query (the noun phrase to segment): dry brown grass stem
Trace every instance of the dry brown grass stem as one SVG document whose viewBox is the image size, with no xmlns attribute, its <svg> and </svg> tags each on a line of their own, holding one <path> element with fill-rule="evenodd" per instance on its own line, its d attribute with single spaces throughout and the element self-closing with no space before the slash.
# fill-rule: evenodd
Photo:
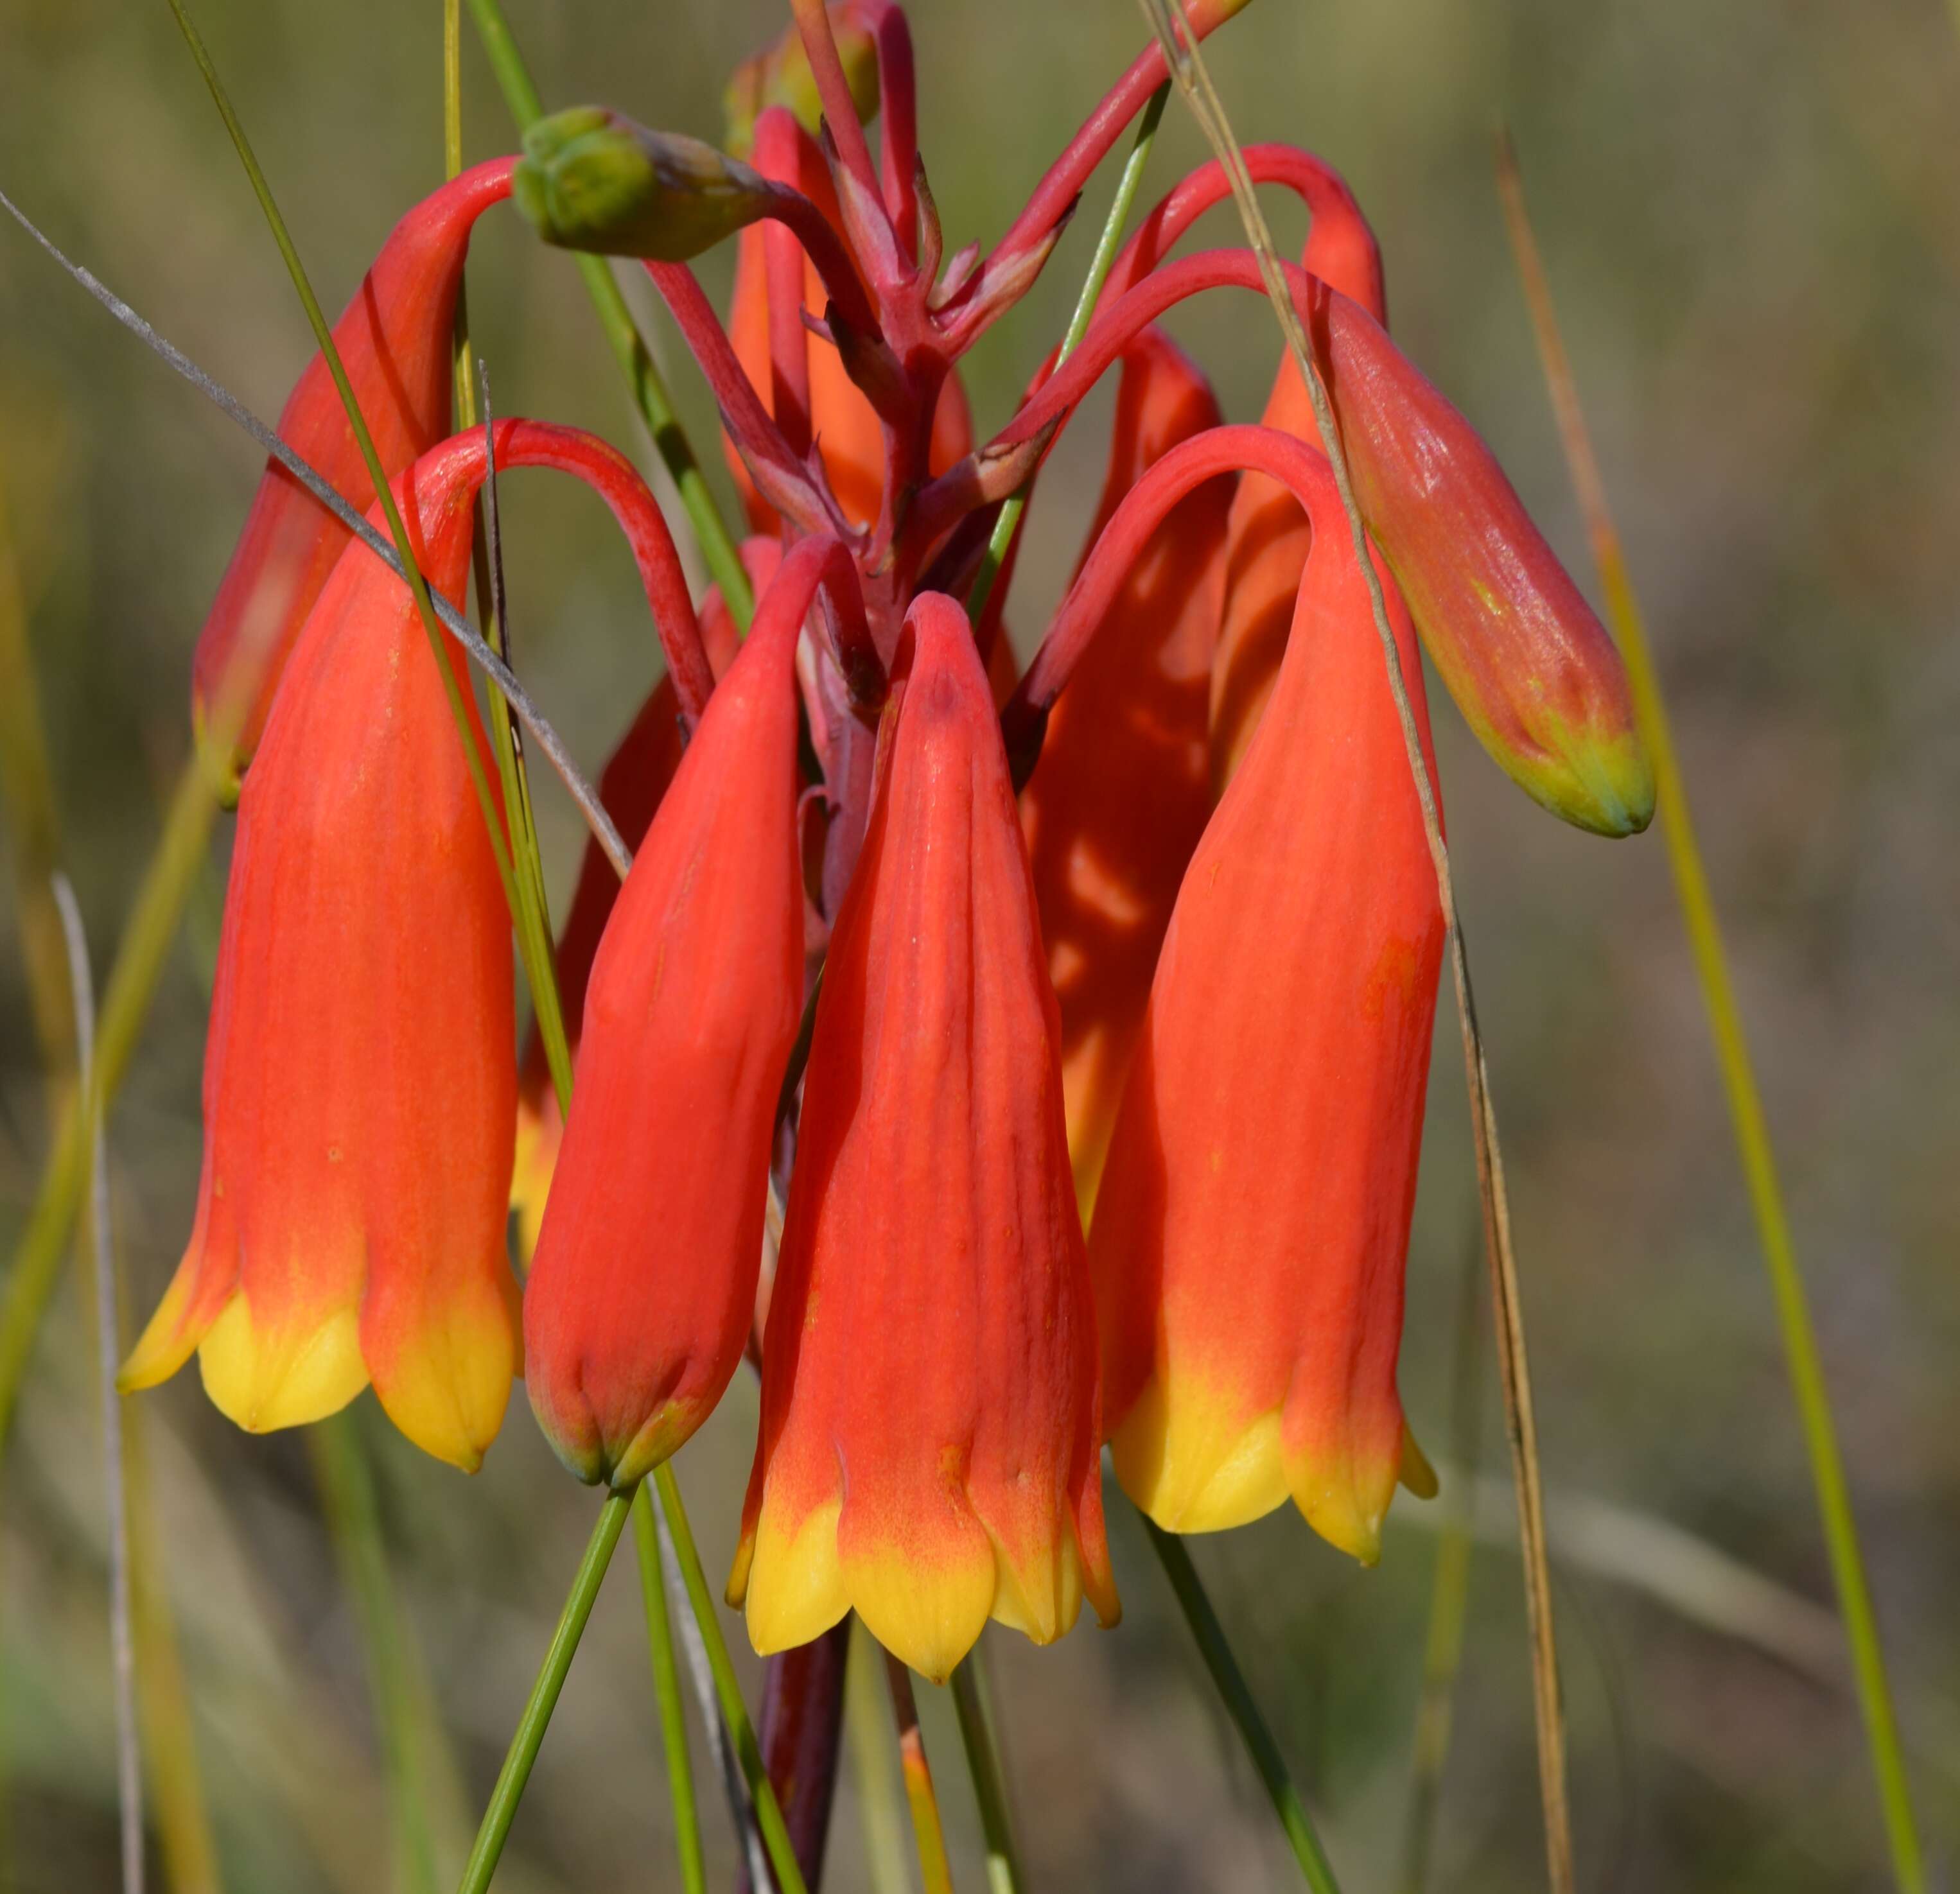
<svg viewBox="0 0 1960 1894">
<path fill-rule="evenodd" d="M 1465 948 L 1433 787 L 1425 766 L 1409 694 L 1325 383 L 1287 288 L 1275 249 L 1237 143 L 1179 0 L 1141 0 L 1179 88 L 1223 167 L 1288 348 L 1309 394 L 1365 580 L 1421 813 L 1447 933 L 1464 1057 L 1508 1435 L 1519 1498 L 1519 1526 L 1532 1656 L 1533 1689 L 1549 1881 L 1553 1894 L 1570 1894 L 1574 1885 L 1563 1718 L 1536 1430 L 1505 1174 Z"/>
</svg>

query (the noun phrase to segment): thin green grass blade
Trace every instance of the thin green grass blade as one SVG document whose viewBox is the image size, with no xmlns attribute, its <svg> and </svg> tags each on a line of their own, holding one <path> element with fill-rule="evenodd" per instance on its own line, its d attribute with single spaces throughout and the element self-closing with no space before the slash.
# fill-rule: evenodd
<svg viewBox="0 0 1960 1894">
<path fill-rule="evenodd" d="M 864 1844 L 872 1894 L 912 1894 L 898 1790 L 891 1764 L 894 1733 L 883 1706 L 888 1695 L 880 1674 L 882 1653 L 861 1622 L 853 1616 L 846 1686 L 846 1718 L 864 1831 Z"/>
<path fill-rule="evenodd" d="M 403 1618 L 390 1575 L 372 1476 L 353 1412 L 344 1409 L 307 1428 L 305 1437 L 343 1587 L 353 1607 L 380 1739 L 380 1752 L 394 1832 L 397 1888 L 410 1894 L 436 1894 L 435 1842 L 428 1816 L 428 1798 L 422 1764 L 424 1736 L 418 1695 L 411 1676 L 405 1645 L 412 1634 Z"/>
<path fill-rule="evenodd" d="M 739 1766 L 752 1801 L 764 1842 L 781 1894 L 807 1894 L 807 1886 L 733 1667 L 713 1597 L 708 1588 L 682 1500 L 670 1463 L 663 1463 L 653 1476 L 696 1621 L 705 1645 L 721 1710 L 735 1746 Z"/>
<path fill-rule="evenodd" d="M 215 786 L 196 757 L 183 770 L 171 802 L 161 842 L 145 873 L 107 984 L 97 1028 L 96 1090 L 105 1111 L 120 1087 L 190 891 L 200 871 L 218 804 Z M 78 1099 L 72 1098 L 60 1121 L 28 1223 L 16 1247 L 0 1307 L 0 1453 L 3 1451 L 27 1367 L 74 1223 L 86 1174 L 86 1138 Z"/>
<path fill-rule="evenodd" d="M 46 1076 L 50 1117 L 58 1119 L 75 1082 L 76 1028 L 72 997 L 65 968 L 62 921 L 50 890 L 60 860 L 60 825 L 37 682 L 27 634 L 26 602 L 5 504 L 4 485 L 0 485 L 0 810 L 4 810 L 11 847 L 15 913 L 36 1036 Z"/>
<path fill-rule="evenodd" d="M 1087 329 L 1116 255 L 1169 96 L 1169 80 L 1153 93 L 1142 111 L 1106 219 L 1057 356 L 1058 367 L 1074 351 Z M 1028 502 L 1025 493 L 1011 495 L 1004 504 L 969 593 L 967 614 L 978 624 L 1017 534 Z"/>
<path fill-rule="evenodd" d="M 574 259 L 605 334 L 667 471 L 673 479 L 705 560 L 738 626 L 746 630 L 753 615 L 753 596 L 744 567 L 673 405 L 671 397 L 606 262 L 582 253 Z M 514 121 L 521 132 L 543 114 L 540 97 L 497 0 L 469 0 L 479 36 Z"/>
<path fill-rule="evenodd" d="M 1481 1303 L 1481 1231 L 1466 1247 L 1459 1291 L 1450 1397 L 1450 1455 L 1456 1474 L 1444 1486 L 1414 1746 L 1414 1759 L 1400 1894 L 1421 1894 L 1427 1884 L 1443 1774 L 1450 1742 L 1455 1692 L 1462 1656 L 1472 1551 L 1483 1383 Z"/>
<path fill-rule="evenodd" d="M 602 1506 L 539 1673 L 505 1759 L 459 1886 L 459 1894 L 487 1894 L 511 1824 L 630 1508 L 630 1495 L 609 1492 Z"/>
<path fill-rule="evenodd" d="M 1163 1567 L 1217 1692 L 1262 1780 L 1305 1880 L 1315 1894 L 1339 1894 L 1335 1874 L 1274 1737 L 1254 1698 L 1184 1542 L 1139 1512 L 1139 1517 Z"/>
<path fill-rule="evenodd" d="M 632 1514 L 655 1694 L 660 1714 L 682 1888 L 686 1894 L 705 1894 L 706 1873 L 679 1671 L 675 1657 L 654 1514 L 644 1482 L 635 1494 Z"/>
<path fill-rule="evenodd" d="M 1804 1278 L 1795 1250 L 1766 1120 L 1647 629 L 1609 508 L 1523 196 L 1509 136 L 1500 135 L 1497 173 L 1507 221 L 1573 481 L 1586 521 L 1611 624 L 1628 672 L 1639 727 L 1653 758 L 1662 830 L 1703 996 L 1775 1308 L 1848 1644 L 1897 1886 L 1903 1894 L 1924 1894 L 1926 1873 L 1884 1657 Z"/>
<path fill-rule="evenodd" d="M 978 1646 L 954 1670 L 950 1682 L 963 1743 L 979 1812 L 986 1849 L 988 1882 L 991 1894 L 1022 1894 L 1026 1885 L 1014 1832 L 1002 1754 L 989 1711 Z"/>
</svg>

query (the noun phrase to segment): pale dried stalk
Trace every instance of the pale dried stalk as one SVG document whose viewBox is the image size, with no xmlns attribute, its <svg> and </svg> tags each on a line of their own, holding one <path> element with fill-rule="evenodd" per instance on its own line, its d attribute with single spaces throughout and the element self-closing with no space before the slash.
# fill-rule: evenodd
<svg viewBox="0 0 1960 1894">
<path fill-rule="evenodd" d="M 1553 1894 L 1571 1894 L 1574 1885 L 1564 1727 L 1535 1418 L 1505 1178 L 1484 1053 L 1446 847 L 1379 578 L 1373 563 L 1327 390 L 1295 310 L 1248 172 L 1179 0 L 1139 0 L 1162 44 L 1172 75 L 1223 167 L 1289 349 L 1309 392 L 1366 582 L 1433 867 L 1447 935 L 1462 1044 L 1509 1438 L 1519 1497 L 1519 1522 L 1532 1652 L 1533 1687 L 1549 1880 Z"/>
</svg>

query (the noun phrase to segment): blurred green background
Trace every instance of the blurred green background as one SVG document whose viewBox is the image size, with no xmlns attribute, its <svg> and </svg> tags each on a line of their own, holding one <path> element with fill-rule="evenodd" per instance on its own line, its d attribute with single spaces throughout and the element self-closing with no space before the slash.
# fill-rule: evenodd
<svg viewBox="0 0 1960 1894">
<path fill-rule="evenodd" d="M 1486 433 L 1555 545 L 1590 575 L 1500 219 L 1491 136 L 1515 133 L 1552 281 L 1678 720 L 1810 1280 L 1927 1838 L 1949 1881 L 1960 1845 L 1960 33 L 1939 0 L 1262 0 L 1214 43 L 1214 68 L 1246 139 L 1313 147 L 1348 173 L 1386 253 L 1392 316 L 1403 345 Z M 1874 1803 L 1773 1317 L 1659 837 L 1609 845 L 1559 827 L 1529 805 L 1440 707 L 1437 739 L 1510 1167 L 1557 1551 L 1581 1884 L 1589 1890 L 1877 1889 L 1888 1884 Z M 17 549 L 61 800 L 65 859 L 79 889 L 99 975 L 186 748 L 191 644 L 256 479 L 250 443 L 0 227 L 0 497 Z M 301 1440 L 247 1440 L 209 1410 L 193 1374 L 140 1403 L 224 1886 L 350 1894 L 390 1886 L 393 1856 L 360 1648 Z M 309 351 L 304 319 L 161 0 L 0 0 L 0 181 L 54 237 L 263 415 L 272 417 Z M 1115 1526 L 1127 1617 L 1051 1650 L 989 1634 L 1034 1883 L 1045 1889 L 1278 1889 L 1296 1883 L 1158 1574 L 1127 1517 Z M 65 1286 L 35 1359 L 0 1512 L 0 1734 L 8 1782 L 5 1885 L 24 1891 L 111 1885 L 115 1873 L 98 1441 L 86 1308 Z M 1381 1567 L 1363 1573 L 1318 1542 L 1291 1511 L 1195 1549 L 1351 1892 L 1389 1888 L 1398 1873 L 1437 1507 L 1398 1502 Z M 440 1851 L 453 1877 L 592 1517 L 544 1448 L 520 1398 L 484 1472 L 466 1482 L 360 1409 L 395 1568 L 458 1773 L 434 1765 Z M 208 0 L 198 9 L 323 300 L 336 310 L 406 205 L 439 181 L 441 10 L 434 0 Z M 916 8 L 924 146 L 950 246 L 1004 229 L 1022 194 L 1142 38 L 1130 0 L 938 0 Z M 545 1892 L 676 1886 L 644 1644 L 624 1562 L 603 1597 L 513 1836 L 501 1886 Z M 630 564 L 603 512 L 568 482 L 514 479 L 505 494 L 520 668 L 596 769 L 657 658 Z M 1492 1374 L 1482 1439 L 1496 1478 L 1475 1561 L 1456 1732 L 1443 1785 L 1432 1886 L 1508 1890 L 1542 1883 L 1518 1561 L 1510 1544 Z M 784 17 L 772 0 L 510 0 L 548 105 L 599 100 L 709 138 L 729 67 Z M 190 1219 L 199 1152 L 204 982 L 216 939 L 223 837 L 112 1124 L 117 1231 L 134 1311 L 147 1312 Z M 508 212 L 481 227 L 469 302 L 500 411 L 578 421 L 652 460 L 569 262 L 539 250 Z M 1404 1397 L 1432 1451 L 1449 1443 L 1450 1366 L 1473 1190 L 1459 1059 L 1445 997 L 1412 1261 Z M 46 1122 L 14 930 L 0 931 L 0 1235 L 9 1250 L 33 1196 Z M 1098 482 L 1106 405 L 1072 431 L 1044 485 L 1009 615 L 1025 652 L 1063 584 Z M 971 360 L 968 383 L 983 431 L 1060 332 L 1111 188 L 1108 171 L 1028 300 Z M 718 1579 L 732 1546 L 755 1395 L 746 1377 L 678 1466 Z M 1176 326 L 1214 373 L 1229 414 L 1255 416 L 1277 358 L 1276 332 L 1242 297 L 1208 298 Z M 923 1692 L 963 1886 L 979 1885 L 975 1820 L 940 1693 Z M 466 121 L 471 158 L 509 148 L 509 124 L 466 25 Z M 714 478 L 711 411 L 663 318 L 651 331 Z M 579 832 L 555 785 L 539 789 L 554 893 L 570 882 Z M 834 1829 L 829 1886 L 867 1885 L 848 1771 Z M 1146 196 L 1204 156 L 1174 103 Z M 729 1885 L 727 1823 L 709 1798 L 719 1884 Z"/>
</svg>

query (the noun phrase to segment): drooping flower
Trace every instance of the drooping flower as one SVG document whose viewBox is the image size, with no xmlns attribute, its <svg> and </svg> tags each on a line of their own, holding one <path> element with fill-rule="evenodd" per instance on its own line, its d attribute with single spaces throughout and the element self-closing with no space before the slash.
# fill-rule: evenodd
<svg viewBox="0 0 1960 1894">
<path fill-rule="evenodd" d="M 1191 863 L 1163 946 L 1090 1231 L 1108 1421 L 1117 1473 L 1128 1494 L 1164 1528 L 1219 1530 L 1257 1517 L 1290 1495 L 1324 1537 L 1369 1562 L 1398 1473 L 1421 1486 L 1427 1471 L 1406 1441 L 1395 1381 L 1403 1287 L 1443 930 L 1433 869 L 1368 598 L 1322 460 L 1317 525 L 1274 692 L 1264 717 Z M 1398 650 L 1428 759 L 1419 659 L 1406 615 L 1395 607 Z"/>
<path fill-rule="evenodd" d="M 473 1470 L 498 1429 L 518 1357 L 516 1298 L 503 1242 L 515 1092 L 510 926 L 489 838 L 435 659 L 406 587 L 361 545 L 345 551 L 298 638 L 240 802 L 203 1079 L 205 1143 L 196 1220 L 185 1258 L 120 1377 L 128 1389 L 159 1383 L 196 1352 L 215 1404 L 255 1432 L 314 1420 L 341 1407 L 371 1381 L 396 1425 L 432 1454 Z M 460 592 L 469 557 L 473 501 L 485 465 L 480 431 L 433 449 L 394 482 L 420 566 L 437 589 Z M 665 529 L 651 499 L 623 456 L 578 431 L 506 420 L 495 434 L 499 466 L 555 465 L 593 484 L 628 526 L 645 571 Z M 469 730 L 489 782 L 497 780 L 471 698 Z"/>
<path fill-rule="evenodd" d="M 824 548 L 808 541 L 790 557 L 677 767 L 608 921 L 590 972 L 573 1101 L 524 1298 L 527 1378 L 533 1411 L 561 1460 L 582 1478 L 628 1489 L 677 1449 L 708 1415 L 740 1359 L 753 1316 L 775 1111 L 800 1015 L 803 980 L 803 887 L 797 837 L 795 647 Z"/>
<path fill-rule="evenodd" d="M 334 339 L 386 475 L 391 479 L 450 431 L 452 330 L 470 234 L 478 217 L 509 195 L 514 160 L 503 157 L 466 170 L 409 211 L 396 226 L 333 330 Z M 193 719 L 199 732 L 230 732 L 221 768 L 234 780 L 255 752 L 288 654 L 352 534 L 278 463 L 269 459 L 196 648 L 192 677 Z M 278 433 L 358 508 L 374 503 L 374 485 L 323 355 L 314 354 L 280 414 Z"/>
<path fill-rule="evenodd" d="M 598 784 L 601 801 L 628 849 L 638 849 L 685 752 L 679 698 L 671 675 L 661 677 L 608 760 Z M 533 1023 L 520 1064 L 511 1206 L 517 1217 L 519 1261 L 527 1268 L 535 1247 L 562 1137 L 563 1123 L 542 1037 Z M 581 1043 L 587 989 L 593 962 L 622 887 L 618 872 L 596 838 L 588 838 L 555 952 L 555 974 L 568 1044 L 575 1059 Z M 714 675 L 719 679 L 733 659 L 737 639 L 734 624 L 718 587 L 711 587 L 702 605 L 701 639 Z M 741 550 L 752 584 L 764 590 L 781 558 L 781 548 L 773 542 L 752 539 Z"/>
<path fill-rule="evenodd" d="M 1093 1204 L 1160 946 L 1183 872 L 1211 811 L 1206 761 L 1208 694 L 1224 578 L 1223 554 L 1233 489 L 1228 477 L 1206 484 L 1182 501 L 1159 526 L 1131 570 L 1051 716 L 1039 761 L 1021 799 L 1048 964 L 1060 1006 L 1063 1080 L 1069 1145 L 1078 1196 L 1085 1220 Z M 1086 545 L 1095 545 L 1120 501 L 1144 470 L 1177 443 L 1220 423 L 1218 405 L 1204 377 L 1160 330 L 1143 333 L 1124 357 L 1106 487 Z"/>
<path fill-rule="evenodd" d="M 1214 793 L 1221 793 L 1241 759 L 1274 684 L 1312 529 L 1299 502 L 1282 484 L 1250 471 L 1240 482 L 1232 505 L 1223 606 L 1211 691 L 1211 775 Z M 1330 169 L 1315 164 L 1303 175 L 1312 221 L 1302 262 L 1306 271 L 1357 302 L 1386 327 L 1386 301 L 1379 250 L 1371 229 L 1344 181 Z M 1309 396 L 1290 354 L 1284 350 L 1261 421 L 1317 446 L 1321 443 Z"/>
<path fill-rule="evenodd" d="M 872 821 L 835 931 L 819 1004 L 783 1244 L 765 1335 L 762 1427 L 729 1597 L 746 1607 L 752 1641 L 764 1654 L 809 1641 L 854 1607 L 886 1647 L 928 1677 L 944 1679 L 993 1616 L 1045 1643 L 1071 1627 L 1085 1592 L 1106 1623 L 1118 1613 L 1101 1517 L 1094 1318 L 1063 1132 L 1057 1013 L 1034 912 L 1031 879 L 990 690 L 963 613 L 942 595 L 923 594 L 908 612 L 880 749 Z"/>
</svg>

